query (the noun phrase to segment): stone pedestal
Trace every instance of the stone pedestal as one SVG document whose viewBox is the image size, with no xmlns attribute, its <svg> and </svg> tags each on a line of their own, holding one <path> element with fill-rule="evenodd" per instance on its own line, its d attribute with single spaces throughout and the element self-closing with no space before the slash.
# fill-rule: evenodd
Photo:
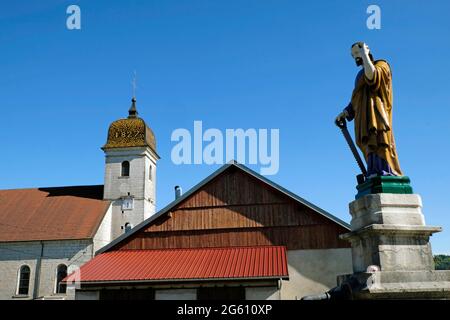
<svg viewBox="0 0 450 320">
<path fill-rule="evenodd" d="M 353 274 L 338 277 L 338 285 L 345 287 L 353 299 L 419 299 L 430 298 L 435 299 L 450 298 L 450 271 L 435 271 L 433 257 L 429 239 L 432 234 L 441 231 L 440 227 L 426 226 L 424 217 L 422 213 L 422 204 L 420 196 L 416 194 L 379 193 L 361 196 L 350 204 L 351 222 L 351 232 L 340 236 L 351 242 L 353 263 Z"/>
</svg>

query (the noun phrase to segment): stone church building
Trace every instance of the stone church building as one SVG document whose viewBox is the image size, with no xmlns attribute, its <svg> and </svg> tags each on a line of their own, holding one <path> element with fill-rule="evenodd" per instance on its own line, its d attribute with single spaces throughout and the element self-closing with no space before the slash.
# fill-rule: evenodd
<svg viewBox="0 0 450 320">
<path fill-rule="evenodd" d="M 177 199 L 156 213 L 156 170 L 158 157 L 154 133 L 138 115 L 134 98 L 128 116 L 110 124 L 106 143 L 102 148 L 105 154 L 105 185 L 7 190 L 0 190 L 0 299 L 299 299 L 306 295 L 321 293 L 336 285 L 336 276 L 352 272 L 350 245 L 338 236 L 349 231 L 349 226 L 344 222 L 239 163 L 227 163 L 184 194 L 178 193 Z"/>
<path fill-rule="evenodd" d="M 110 125 L 106 143 L 102 148 L 105 154 L 105 172 L 104 185 L 6 190 L 0 190 L 0 299 L 74 299 L 73 292 L 68 292 L 61 280 L 93 257 L 96 251 L 151 216 L 155 213 L 156 164 L 159 157 L 156 152 L 156 145 L 154 133 L 138 115 L 136 108 L 136 100 L 133 98 L 128 117 L 114 122 Z"/>
</svg>

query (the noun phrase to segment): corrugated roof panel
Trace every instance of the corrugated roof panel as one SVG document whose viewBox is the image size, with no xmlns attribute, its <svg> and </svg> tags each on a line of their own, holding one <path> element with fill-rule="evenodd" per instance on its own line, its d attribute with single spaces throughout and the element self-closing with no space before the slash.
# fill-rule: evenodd
<svg viewBox="0 0 450 320">
<path fill-rule="evenodd" d="M 107 252 L 99 255 L 80 268 L 81 282 L 135 281 L 191 280 L 254 278 L 288 278 L 287 264 L 284 246 L 258 246 L 255 247 L 194 248 L 190 249 L 142 250 L 127 250 Z M 69 283 L 72 279 L 73 274 L 65 278 Z"/>
</svg>

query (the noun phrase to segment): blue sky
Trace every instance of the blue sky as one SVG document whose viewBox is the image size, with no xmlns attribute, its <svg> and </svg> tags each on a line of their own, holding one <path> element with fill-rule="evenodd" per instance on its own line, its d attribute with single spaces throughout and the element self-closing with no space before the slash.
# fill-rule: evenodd
<svg viewBox="0 0 450 320">
<path fill-rule="evenodd" d="M 269 178 L 344 220 L 349 221 L 348 204 L 354 197 L 358 169 L 339 131 L 333 124 L 334 117 L 348 103 L 357 69 L 348 49 L 353 42 L 361 40 L 369 44 L 375 57 L 388 60 L 393 68 L 394 100 L 394 128 L 402 170 L 411 178 L 414 191 L 422 196 L 427 224 L 444 226 L 444 232 L 432 236 L 434 253 L 450 253 L 450 174 L 448 169 L 450 128 L 450 62 L 448 58 L 450 49 L 450 1 L 273 1 L 263 0 L 193 1 L 46 1 L 2 1 L 0 5 L 0 78 L 1 126 L 0 189 L 12 188 L 96 184 L 103 184 L 104 156 L 100 147 L 105 143 L 108 125 L 113 121 L 127 115 L 132 91 L 130 82 L 134 69 L 138 75 L 137 104 L 139 112 L 156 133 L 159 155 L 157 197 L 158 209 L 173 200 L 173 185 L 180 185 L 186 190 L 217 169 L 220 165 L 174 165 L 170 159 L 172 131 L 178 128 L 193 129 L 193 120 L 202 120 L 204 128 L 275 128 L 280 130 L 280 171 Z M 366 26 L 368 4 L 379 4 L 382 13 L 381 30 L 369 30 Z M 72 3 L 81 7 L 81 30 L 68 30 L 66 9 Z M 258 166 L 249 166 L 258 171 Z"/>
</svg>

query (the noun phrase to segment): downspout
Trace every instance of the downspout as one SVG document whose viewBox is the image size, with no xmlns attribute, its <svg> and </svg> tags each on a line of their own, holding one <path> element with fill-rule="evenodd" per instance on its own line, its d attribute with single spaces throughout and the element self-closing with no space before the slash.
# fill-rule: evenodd
<svg viewBox="0 0 450 320">
<path fill-rule="evenodd" d="M 39 295 L 40 283 L 40 277 L 42 261 L 44 248 L 44 242 L 42 241 L 40 241 L 41 246 L 40 255 L 37 259 L 36 262 L 36 266 L 33 293 L 33 300 L 37 299 L 38 295 Z"/>
</svg>

